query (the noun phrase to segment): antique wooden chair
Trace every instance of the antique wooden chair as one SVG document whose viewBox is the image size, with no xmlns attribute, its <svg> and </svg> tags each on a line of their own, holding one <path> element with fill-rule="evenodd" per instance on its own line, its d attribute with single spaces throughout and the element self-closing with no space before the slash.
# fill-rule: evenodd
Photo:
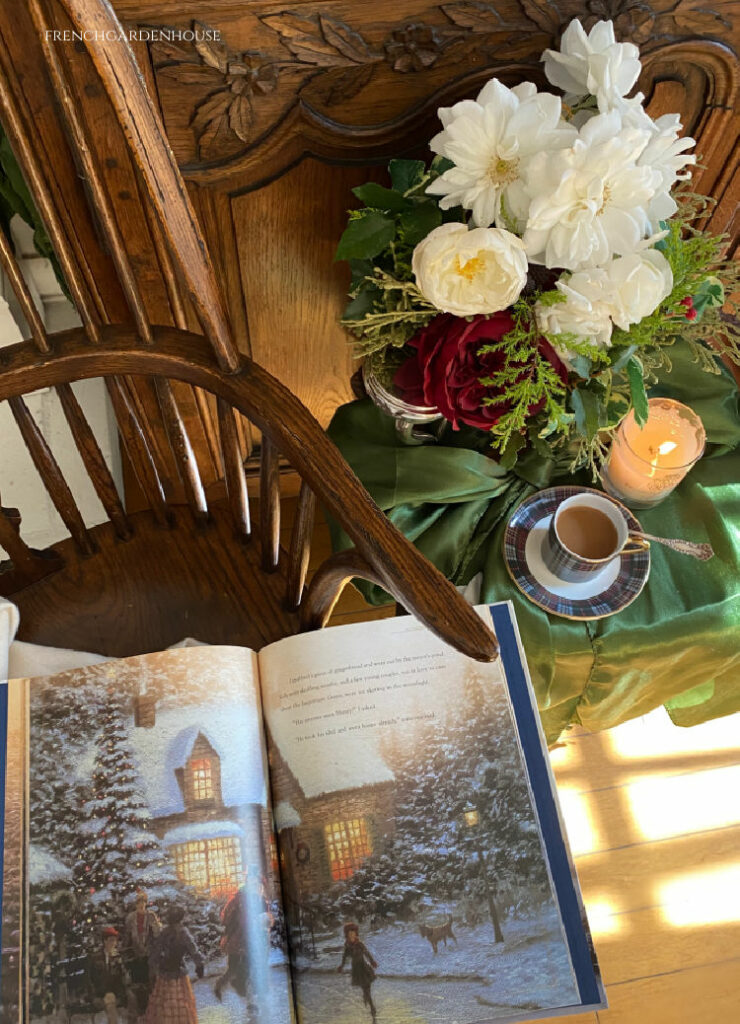
<svg viewBox="0 0 740 1024">
<path fill-rule="evenodd" d="M 47 66 L 103 238 L 127 301 L 130 318 L 122 323 L 105 323 L 65 239 L 61 218 L 64 199 L 50 187 L 26 98 L 0 57 L 1 118 L 52 242 L 83 326 L 47 336 L 9 242 L 0 230 L 0 259 L 31 329 L 33 339 L 0 351 L 0 400 L 7 400 L 39 474 L 71 537 L 43 553 L 23 542 L 19 512 L 7 507 L 0 514 L 0 544 L 8 556 L 0 574 L 0 590 L 20 606 L 22 640 L 125 656 L 162 648 L 188 633 L 210 642 L 260 646 L 288 634 L 325 625 L 340 591 L 353 576 L 376 581 L 439 636 L 472 657 L 487 661 L 496 656 L 495 638 L 447 580 L 386 520 L 306 408 L 276 379 L 237 351 L 229 320 L 193 207 L 132 53 L 127 46 L 93 46 L 89 51 L 129 144 L 152 214 L 166 239 L 169 258 L 185 286 L 203 333 L 151 323 L 96 159 L 55 49 L 44 41 Z M 88 530 L 71 491 L 23 396 L 41 387 L 55 388 L 84 464 L 109 520 Z M 104 376 L 123 445 L 150 508 L 128 515 L 70 384 L 76 380 Z M 171 381 L 181 381 L 216 396 L 219 444 L 228 500 L 209 504 Z M 188 503 L 175 507 L 165 500 L 160 463 L 142 427 L 131 378 L 144 375 L 153 383 Z M 316 501 L 341 524 L 356 546 L 350 551 L 327 558 L 304 593 Z M 253 542 L 239 416 L 245 416 L 261 433 L 258 542 Z M 280 551 L 280 456 L 293 466 L 302 480 L 289 552 Z M 98 32 L 119 31 L 118 23 L 106 0 L 63 0 L 72 22 Z M 45 40 L 46 12 L 43 0 L 28 1 L 41 40 Z"/>
</svg>

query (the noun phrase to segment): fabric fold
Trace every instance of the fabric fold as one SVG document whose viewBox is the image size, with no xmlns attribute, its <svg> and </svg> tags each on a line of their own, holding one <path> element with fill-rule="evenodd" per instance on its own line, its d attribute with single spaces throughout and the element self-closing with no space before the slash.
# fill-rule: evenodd
<svg viewBox="0 0 740 1024">
<path fill-rule="evenodd" d="M 716 557 L 702 564 L 653 543 L 651 576 L 641 595 L 619 614 L 589 623 L 550 616 L 526 600 L 509 577 L 501 555 L 507 519 L 523 499 L 556 481 L 594 486 L 587 474 L 568 475 L 567 460 L 548 460 L 531 450 L 508 472 L 491 458 L 486 438 L 471 432 L 446 430 L 439 444 L 409 448 L 400 442 L 392 419 L 364 399 L 338 409 L 328 432 L 367 489 L 389 518 L 441 571 L 460 587 L 481 572 L 480 602 L 513 600 L 548 741 L 552 742 L 570 724 L 581 723 L 590 729 L 606 728 L 664 704 L 677 724 L 693 724 L 740 709 L 740 531 L 737 524 L 740 505 L 740 406 L 737 385 L 727 370 L 709 375 L 698 368 L 688 345 L 679 341 L 670 349 L 671 368 L 651 394 L 670 396 L 689 405 L 701 416 L 707 435 L 707 453 L 677 490 L 656 508 L 636 513 L 647 532 L 712 543 Z M 380 587 L 355 583 L 369 602 L 380 605 L 392 599 Z M 350 546 L 350 539 L 333 523 L 329 524 L 335 551 Z"/>
</svg>

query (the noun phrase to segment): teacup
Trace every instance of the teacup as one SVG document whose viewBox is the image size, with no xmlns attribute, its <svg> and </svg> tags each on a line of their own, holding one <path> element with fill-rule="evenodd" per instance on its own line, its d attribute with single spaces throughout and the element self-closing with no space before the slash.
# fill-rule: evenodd
<svg viewBox="0 0 740 1024">
<path fill-rule="evenodd" d="M 577 582 L 603 569 L 622 554 L 629 554 L 649 548 L 649 542 L 638 536 L 633 536 L 619 507 L 606 496 L 584 492 L 563 500 L 552 516 L 542 549 L 543 560 L 549 571 L 558 578 L 567 582 Z"/>
</svg>

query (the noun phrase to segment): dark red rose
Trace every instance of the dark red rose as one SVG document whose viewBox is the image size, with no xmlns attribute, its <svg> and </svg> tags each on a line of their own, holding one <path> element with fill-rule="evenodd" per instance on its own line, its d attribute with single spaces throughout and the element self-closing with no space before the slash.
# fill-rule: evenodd
<svg viewBox="0 0 740 1024">
<path fill-rule="evenodd" d="M 501 351 L 480 353 L 480 349 L 489 342 L 498 341 L 514 327 L 514 321 L 508 312 L 502 311 L 491 316 L 479 315 L 469 321 L 449 314 L 438 316 L 414 336 L 408 344 L 417 351 L 397 371 L 394 380 L 403 400 L 410 404 L 433 406 L 458 430 L 461 422 L 488 431 L 509 409 L 509 403 L 502 400 L 492 404 L 484 404 L 484 399 L 499 397 L 497 389 L 480 383 L 481 378 L 487 378 L 504 368 L 504 355 Z M 567 383 L 567 371 L 550 345 L 542 338 L 539 348 L 557 370 L 563 381 Z M 533 415 L 543 406 L 541 402 L 530 407 L 529 414 Z M 522 377 L 528 369 L 522 365 Z"/>
</svg>

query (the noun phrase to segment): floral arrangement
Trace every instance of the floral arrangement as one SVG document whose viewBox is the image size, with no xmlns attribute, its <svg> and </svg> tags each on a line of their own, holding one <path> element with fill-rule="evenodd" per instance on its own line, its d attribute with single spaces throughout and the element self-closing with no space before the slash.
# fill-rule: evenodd
<svg viewBox="0 0 740 1024">
<path fill-rule="evenodd" d="M 342 322 L 357 338 L 357 349 L 408 403 L 435 407 L 457 429 L 462 423 L 489 432 L 501 461 L 513 465 L 518 451 L 530 444 L 546 455 L 562 444 L 571 449 L 573 465 L 599 466 L 612 430 L 631 407 L 640 423 L 647 417 L 646 391 L 670 365 L 670 347 L 679 334 L 688 341 L 702 370 L 716 373 L 723 354 L 740 363 L 740 331 L 734 318 L 721 312 L 738 288 L 737 268 L 723 260 L 724 240 L 695 227 L 712 201 L 689 191 L 694 139 L 682 137 L 678 114 L 652 119 L 644 109 L 642 93 L 629 97 L 641 70 L 637 46 L 616 42 L 611 22 L 598 22 L 588 34 L 575 19 L 564 32 L 559 51 L 547 50 L 542 57 L 546 79 L 564 94 L 562 98 L 526 82 L 511 89 L 492 78 L 475 98 L 438 110 L 443 129 L 431 140 L 432 162 L 391 159 L 389 187 L 370 182 L 353 190 L 365 207 L 351 212 L 336 254 L 352 266 L 351 298 Z"/>
</svg>

